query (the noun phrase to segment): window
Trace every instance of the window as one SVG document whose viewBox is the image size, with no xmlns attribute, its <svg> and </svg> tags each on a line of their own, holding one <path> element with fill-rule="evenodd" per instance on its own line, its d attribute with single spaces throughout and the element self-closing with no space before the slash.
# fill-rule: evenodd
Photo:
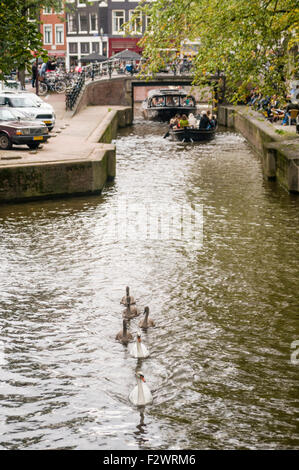
<svg viewBox="0 0 299 470">
<path fill-rule="evenodd" d="M 97 13 L 91 13 L 90 16 L 90 31 L 98 31 L 98 18 Z"/>
<path fill-rule="evenodd" d="M 58 0 L 58 5 L 55 10 L 55 14 L 56 13 L 58 14 L 63 12 L 63 7 L 62 0 Z"/>
<path fill-rule="evenodd" d="M 44 13 L 45 15 L 48 14 L 52 14 L 52 8 L 50 7 L 44 7 L 43 11 L 43 15 Z"/>
<path fill-rule="evenodd" d="M 68 32 L 71 33 L 75 33 L 77 29 L 77 25 L 75 15 L 73 14 L 69 14 L 68 17 Z"/>
<path fill-rule="evenodd" d="M 81 45 L 81 53 L 84 54 L 89 54 L 89 43 L 87 42 L 82 42 Z"/>
<path fill-rule="evenodd" d="M 64 25 L 55 25 L 55 41 L 57 45 L 62 44 L 64 44 Z"/>
<path fill-rule="evenodd" d="M 125 11 L 123 10 L 113 10 L 112 13 L 112 30 L 113 34 L 118 34 L 122 33 L 122 29 L 121 29 L 125 21 Z"/>
<path fill-rule="evenodd" d="M 76 43 L 69 43 L 69 53 L 72 54 L 77 54 L 78 50 L 78 44 Z"/>
<path fill-rule="evenodd" d="M 142 28 L 142 19 L 141 14 L 140 12 L 139 17 L 136 18 L 133 25 L 130 27 L 131 31 L 137 34 L 141 34 Z M 129 19 L 130 21 L 134 13 L 134 10 L 130 10 L 129 13 Z"/>
<path fill-rule="evenodd" d="M 150 28 L 151 17 L 148 15 L 146 15 L 145 18 L 145 28 L 148 29 Z"/>
<path fill-rule="evenodd" d="M 87 32 L 88 30 L 88 22 L 87 15 L 85 14 L 80 14 L 79 17 L 80 32 Z"/>
<path fill-rule="evenodd" d="M 93 42 L 92 45 L 92 53 L 97 53 L 98 55 L 99 51 L 99 43 Z"/>
<path fill-rule="evenodd" d="M 85 0 L 78 0 L 78 7 L 82 7 L 86 6 Z"/>
<path fill-rule="evenodd" d="M 44 44 L 47 45 L 52 44 L 52 25 L 44 25 Z"/>
</svg>

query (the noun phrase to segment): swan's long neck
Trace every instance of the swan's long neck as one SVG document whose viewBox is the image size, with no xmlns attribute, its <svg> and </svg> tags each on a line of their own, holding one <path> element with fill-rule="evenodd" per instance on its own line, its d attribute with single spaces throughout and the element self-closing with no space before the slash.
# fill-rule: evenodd
<svg viewBox="0 0 299 470">
<path fill-rule="evenodd" d="M 127 323 L 125 322 L 123 322 L 123 336 L 126 337 L 127 335 Z"/>
<path fill-rule="evenodd" d="M 130 314 L 130 296 L 127 296 L 126 298 L 127 310 Z"/>
<path fill-rule="evenodd" d="M 145 317 L 144 322 L 146 326 L 148 323 L 149 311 L 147 310 L 145 314 Z"/>
<path fill-rule="evenodd" d="M 139 377 L 138 379 L 138 405 L 143 405 L 145 402 L 145 400 L 143 386 L 142 380 Z"/>
<path fill-rule="evenodd" d="M 140 343 L 137 339 L 137 350 L 138 356 L 139 354 L 143 356 L 143 352 L 141 346 L 141 341 Z"/>
</svg>

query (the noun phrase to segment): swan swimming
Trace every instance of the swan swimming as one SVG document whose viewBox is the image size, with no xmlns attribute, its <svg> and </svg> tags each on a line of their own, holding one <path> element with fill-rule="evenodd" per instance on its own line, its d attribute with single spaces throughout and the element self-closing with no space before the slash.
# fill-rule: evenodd
<svg viewBox="0 0 299 470">
<path fill-rule="evenodd" d="M 129 300 L 127 304 L 126 303 L 126 308 L 127 309 L 123 310 L 123 318 L 129 320 L 136 317 L 140 315 L 140 311 L 136 306 L 129 303 Z"/>
<path fill-rule="evenodd" d="M 149 351 L 141 341 L 141 334 L 142 333 L 138 332 L 136 338 L 136 342 L 131 344 L 129 348 L 129 352 L 132 357 L 137 358 L 145 358 L 149 356 Z"/>
<path fill-rule="evenodd" d="M 153 397 L 150 390 L 146 384 L 145 383 L 145 379 L 143 374 L 141 371 L 137 371 L 136 374 L 137 381 L 137 385 L 132 391 L 129 396 L 129 399 L 134 405 L 139 406 L 143 406 L 152 403 L 153 399 Z"/>
<path fill-rule="evenodd" d="M 141 328 L 146 329 L 150 327 L 154 327 L 155 325 L 155 323 L 153 319 L 152 318 L 148 318 L 149 314 L 149 307 L 145 307 L 144 311 L 144 315 L 145 315 L 144 319 L 140 321 L 138 326 Z"/>
<path fill-rule="evenodd" d="M 127 305 L 129 302 L 129 305 L 135 304 L 136 302 L 133 296 L 130 296 L 130 290 L 128 286 L 126 288 L 126 295 L 122 297 L 120 304 Z"/>
<path fill-rule="evenodd" d="M 134 339 L 133 338 L 132 333 L 128 332 L 128 322 L 125 318 L 123 321 L 123 330 L 119 331 L 116 336 L 115 339 L 119 341 L 124 344 L 126 344 Z"/>
</svg>

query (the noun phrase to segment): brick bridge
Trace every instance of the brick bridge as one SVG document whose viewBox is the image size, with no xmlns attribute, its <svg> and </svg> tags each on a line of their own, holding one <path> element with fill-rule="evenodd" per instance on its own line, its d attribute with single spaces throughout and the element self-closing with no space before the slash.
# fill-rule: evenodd
<svg viewBox="0 0 299 470">
<path fill-rule="evenodd" d="M 147 80 L 129 76 L 118 76 L 110 78 L 103 78 L 86 83 L 79 97 L 74 110 L 74 114 L 78 112 L 87 105 L 112 105 L 129 106 L 134 108 L 134 92 L 137 87 L 145 87 L 149 89 L 156 88 L 160 88 L 164 86 L 187 86 L 192 84 L 192 77 L 185 75 L 164 75 L 156 75 L 155 78 Z M 207 83 L 208 87 L 213 82 L 217 81 L 219 77 L 211 77 Z"/>
</svg>

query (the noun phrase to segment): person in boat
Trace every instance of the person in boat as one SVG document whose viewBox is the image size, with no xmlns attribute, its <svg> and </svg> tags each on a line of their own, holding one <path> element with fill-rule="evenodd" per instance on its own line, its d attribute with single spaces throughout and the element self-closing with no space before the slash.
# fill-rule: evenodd
<svg viewBox="0 0 299 470">
<path fill-rule="evenodd" d="M 171 106 L 175 106 L 175 104 L 173 96 L 167 96 L 166 99 L 166 106 L 173 107 Z"/>
<path fill-rule="evenodd" d="M 197 120 L 193 114 L 194 113 L 190 113 L 188 117 L 189 125 L 190 127 L 194 128 L 198 127 L 197 124 Z"/>
<path fill-rule="evenodd" d="M 171 129 L 176 129 L 180 127 L 180 120 L 181 116 L 178 114 L 176 114 L 170 121 L 170 126 L 169 124 L 170 129 L 173 128 Z"/>
<path fill-rule="evenodd" d="M 217 119 L 216 115 L 212 115 L 212 116 L 210 120 L 211 128 L 214 129 L 216 128 L 217 124 Z"/>
<path fill-rule="evenodd" d="M 201 129 L 206 129 L 211 126 L 209 117 L 208 116 L 206 111 L 203 111 L 201 117 L 199 125 L 200 130 Z"/>
<path fill-rule="evenodd" d="M 189 126 L 189 122 L 187 116 L 184 114 L 183 114 L 179 122 L 179 127 L 182 128 L 187 127 Z"/>
</svg>

